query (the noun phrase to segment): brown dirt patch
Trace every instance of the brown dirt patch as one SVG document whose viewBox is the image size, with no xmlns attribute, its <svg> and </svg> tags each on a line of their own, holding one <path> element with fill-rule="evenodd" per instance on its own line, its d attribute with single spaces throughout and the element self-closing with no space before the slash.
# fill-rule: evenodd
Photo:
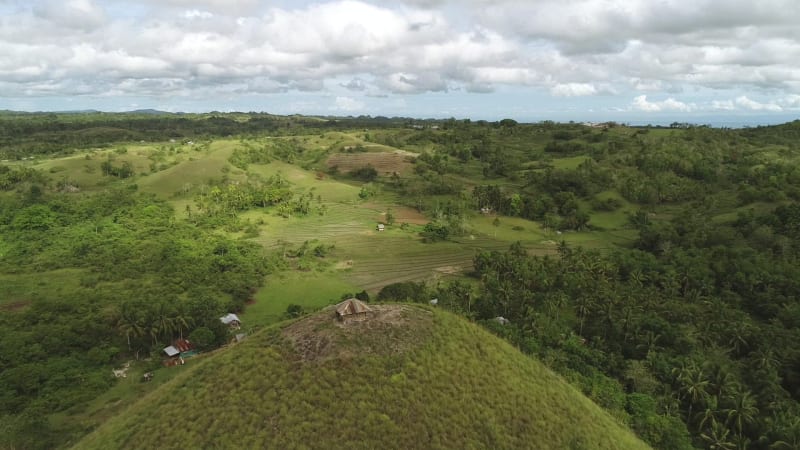
<svg viewBox="0 0 800 450">
<path fill-rule="evenodd" d="M 379 175 L 384 176 L 390 175 L 394 172 L 401 174 L 411 170 L 412 166 L 409 155 L 398 152 L 387 153 L 387 152 L 365 153 L 340 153 L 332 155 L 326 163 L 329 168 L 336 166 L 340 173 L 346 173 L 356 169 L 370 165 L 376 169 Z"/>
<path fill-rule="evenodd" d="M 0 310 L 5 311 L 19 311 L 30 305 L 31 301 L 27 300 L 21 300 L 3 304 L 0 304 Z"/>
<path fill-rule="evenodd" d="M 430 335 L 433 315 L 430 311 L 409 305 L 369 305 L 373 310 L 365 321 L 359 322 L 342 323 L 335 318 L 334 307 L 329 307 L 318 313 L 295 322 L 282 330 L 282 336 L 290 342 L 298 360 L 302 362 L 321 362 L 333 359 L 352 359 L 364 355 L 384 355 L 401 354 L 423 343 Z"/>
<path fill-rule="evenodd" d="M 443 267 L 438 267 L 434 269 L 435 271 L 439 273 L 451 275 L 460 273 L 463 269 L 463 268 L 456 266 L 441 266 Z"/>
<path fill-rule="evenodd" d="M 413 208 L 405 207 L 398 207 L 393 209 L 393 213 L 395 217 L 395 223 L 401 224 L 405 222 L 405 223 L 422 225 L 427 224 L 430 220 L 428 219 L 422 214 Z"/>
<path fill-rule="evenodd" d="M 353 260 L 344 260 L 346 261 L 341 261 L 337 263 L 336 262 L 335 268 L 340 270 L 344 270 L 352 268 L 354 263 Z"/>
</svg>

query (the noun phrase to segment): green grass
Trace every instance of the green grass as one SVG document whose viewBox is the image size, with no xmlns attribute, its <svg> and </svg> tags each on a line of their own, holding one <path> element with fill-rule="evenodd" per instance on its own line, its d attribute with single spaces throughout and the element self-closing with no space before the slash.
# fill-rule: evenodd
<svg viewBox="0 0 800 450">
<path fill-rule="evenodd" d="M 228 166 L 228 159 L 237 145 L 237 141 L 227 140 L 214 141 L 207 153 L 190 151 L 187 155 L 187 160 L 161 171 L 149 175 L 138 180 L 139 189 L 145 192 L 150 192 L 165 198 L 169 198 L 187 188 L 205 183 L 212 178 L 221 178 L 223 174 L 223 168 Z"/>
<path fill-rule="evenodd" d="M 39 273 L 9 274 L 0 273 L 0 308 L 4 305 L 11 305 L 17 307 L 21 307 L 38 298 L 57 298 L 60 293 L 73 292 L 79 289 L 80 276 L 86 272 L 81 269 L 60 269 Z"/>
<path fill-rule="evenodd" d="M 739 213 L 745 213 L 752 210 L 755 214 L 764 214 L 777 208 L 780 204 L 776 202 L 755 202 L 744 206 L 736 207 L 734 210 L 725 212 L 714 216 L 712 219 L 715 223 L 722 223 L 735 221 L 738 217 Z"/>
<path fill-rule="evenodd" d="M 554 158 L 551 162 L 554 168 L 564 170 L 571 170 L 575 169 L 586 160 L 591 158 L 587 156 L 574 156 L 576 157 L 558 158 Z"/>
<path fill-rule="evenodd" d="M 470 221 L 470 225 L 478 232 L 497 239 L 511 243 L 516 241 L 520 241 L 524 243 L 537 244 L 554 238 L 555 234 L 552 230 L 545 231 L 539 223 L 518 217 L 501 216 L 497 218 L 500 225 L 494 226 L 495 216 L 491 215 L 480 215 Z"/>
<path fill-rule="evenodd" d="M 58 159 L 46 160 L 35 167 L 47 173 L 50 179 L 54 181 L 59 181 L 64 179 L 69 180 L 70 183 L 78 186 L 82 189 L 89 189 L 103 184 L 103 179 L 100 164 L 104 160 L 96 156 L 91 159 L 86 159 L 84 155 L 76 155 Z"/>
<path fill-rule="evenodd" d="M 251 164 L 248 168 L 248 172 L 267 177 L 275 175 L 279 173 L 294 185 L 294 187 L 300 190 L 304 190 L 315 189 L 315 193 L 322 197 L 323 201 L 328 202 L 354 202 L 358 200 L 358 195 L 360 187 L 342 182 L 337 181 L 327 177 L 320 180 L 316 178 L 316 173 L 301 168 L 294 165 L 279 161 L 274 161 L 266 165 L 261 165 Z"/>
<path fill-rule="evenodd" d="M 642 449 L 649 448 L 620 423 L 539 362 L 520 353 L 517 349 L 466 320 L 445 312 L 409 306 L 387 306 L 366 322 L 339 327 L 329 312 L 268 329 L 229 349 L 206 358 L 165 384 L 79 442 L 77 449 L 138 448 L 354 448 L 435 448 Z"/>
<path fill-rule="evenodd" d="M 87 404 L 83 404 L 78 408 L 73 408 L 59 412 L 50 417 L 51 424 L 59 429 L 69 429 L 75 427 L 96 427 L 125 410 L 141 398 L 195 365 L 207 354 L 200 357 L 195 357 L 186 360 L 186 365 L 167 368 L 163 367 L 153 370 L 154 375 L 151 382 L 142 382 L 142 376 L 148 369 L 149 361 L 131 361 L 131 365 L 126 378 L 118 378 L 111 388 Z M 123 367 L 120 363 L 119 368 Z"/>
<path fill-rule="evenodd" d="M 620 202 L 621 206 L 613 211 L 592 211 L 590 215 L 590 224 L 605 230 L 623 230 L 627 228 L 629 214 L 634 212 L 639 208 L 620 195 L 616 190 L 606 190 L 595 195 L 595 198 L 601 201 L 610 199 L 614 199 Z M 582 200 L 578 203 L 587 210 L 591 209 L 589 202 Z"/>
<path fill-rule="evenodd" d="M 285 272 L 268 276 L 263 287 L 254 296 L 255 302 L 249 305 L 241 316 L 245 327 L 257 327 L 272 324 L 283 320 L 287 307 L 291 304 L 301 305 L 306 311 L 314 311 L 327 305 L 334 301 L 338 301 L 341 295 L 345 293 L 353 293 L 357 290 L 355 286 L 334 273 L 306 272 Z"/>
</svg>

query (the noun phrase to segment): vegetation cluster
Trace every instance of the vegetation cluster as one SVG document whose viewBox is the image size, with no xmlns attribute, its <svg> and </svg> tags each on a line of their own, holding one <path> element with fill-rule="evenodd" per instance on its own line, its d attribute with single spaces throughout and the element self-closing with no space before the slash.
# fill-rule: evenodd
<svg viewBox="0 0 800 450">
<path fill-rule="evenodd" d="M 264 114 L 28 114 L 0 112 L 0 291 L 0 447 L 50 448 L 70 445 L 106 419 L 91 404 L 127 386 L 111 377 L 111 368 L 139 359 L 137 370 L 160 366 L 160 349 L 182 335 L 209 352 L 232 337 L 218 317 L 236 311 L 257 327 L 337 301 L 342 293 L 357 292 L 364 299 L 431 302 L 474 320 L 560 374 L 654 448 L 775 449 L 800 447 L 800 304 L 797 299 L 800 288 L 800 123 L 733 130 L 675 124 L 671 127 L 629 127 L 611 123 L 598 125 L 383 118 L 280 117 Z M 317 394 L 290 398 L 299 405 L 325 407 L 323 388 L 306 386 L 304 379 L 334 380 L 338 366 L 320 375 L 288 363 L 273 330 L 261 336 L 270 364 L 289 369 L 294 385 Z M 391 368 L 413 360 L 370 356 L 353 380 L 365 380 L 377 371 L 403 381 Z M 509 431 L 488 421 L 488 428 L 463 435 L 463 444 L 494 442 L 503 447 Z M 279 401 L 269 417 L 291 417 L 286 430 L 306 430 L 311 424 Z M 403 419 L 373 414 L 368 429 L 403 429 Z M 227 356 L 198 364 L 198 375 L 220 364 L 234 371 Z M 385 387 L 418 393 L 425 380 Z M 293 444 L 291 436 L 272 433 L 276 443 Z M 235 387 L 260 388 L 259 382 L 242 379 Z M 473 415 L 478 400 L 468 407 L 447 405 Z M 127 407 L 135 397 L 128 392 L 117 403 Z M 242 354 L 255 355 L 257 344 L 248 344 Z M 440 317 L 443 328 L 462 326 Z M 502 351 L 492 346 L 481 357 Z M 275 371 L 276 383 L 289 376 Z M 261 426 L 243 422 L 242 430 Z"/>
</svg>

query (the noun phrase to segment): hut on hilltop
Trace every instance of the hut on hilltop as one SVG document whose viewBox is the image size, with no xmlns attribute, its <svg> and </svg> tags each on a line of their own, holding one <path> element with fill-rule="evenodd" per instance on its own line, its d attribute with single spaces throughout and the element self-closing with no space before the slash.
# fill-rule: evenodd
<svg viewBox="0 0 800 450">
<path fill-rule="evenodd" d="M 340 321 L 346 323 L 356 321 L 364 321 L 368 319 L 368 314 L 372 312 L 372 309 L 363 302 L 355 298 L 350 298 L 336 305 L 336 318 Z"/>
</svg>

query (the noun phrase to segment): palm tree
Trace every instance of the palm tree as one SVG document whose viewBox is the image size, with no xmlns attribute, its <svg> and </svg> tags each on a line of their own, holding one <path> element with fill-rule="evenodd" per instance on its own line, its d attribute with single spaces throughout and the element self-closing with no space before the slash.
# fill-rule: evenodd
<svg viewBox="0 0 800 450">
<path fill-rule="evenodd" d="M 152 326 L 155 330 L 154 343 L 155 345 L 157 336 L 164 336 L 169 337 L 176 328 L 176 324 L 174 318 L 175 312 L 171 310 L 165 302 L 160 302 L 157 306 L 154 312 L 155 316 Z"/>
<path fill-rule="evenodd" d="M 677 375 L 677 380 L 679 384 L 679 389 L 684 399 L 688 400 L 689 406 L 687 418 L 687 423 L 692 417 L 692 411 L 694 406 L 707 398 L 709 382 L 702 368 L 693 363 L 688 366 L 684 365 L 683 367 L 676 371 Z"/>
<path fill-rule="evenodd" d="M 743 430 L 744 426 L 753 423 L 758 415 L 759 410 L 756 406 L 756 401 L 751 392 L 739 386 L 730 398 L 732 401 L 731 406 L 725 410 L 727 420 L 732 421 L 736 428 L 738 437 L 741 439 L 743 436 Z"/>
<path fill-rule="evenodd" d="M 129 349 L 129 351 L 132 350 L 132 345 L 131 340 L 141 337 L 145 334 L 145 328 L 141 316 L 135 308 L 128 303 L 122 303 L 116 322 L 120 331 L 126 338 Z"/>
<path fill-rule="evenodd" d="M 642 342 L 636 345 L 637 349 L 642 349 L 646 350 L 646 356 L 649 356 L 653 352 L 657 351 L 661 348 L 658 344 L 659 340 L 661 339 L 661 335 L 650 330 L 645 332 Z"/>
<path fill-rule="evenodd" d="M 714 450 L 735 450 L 735 444 L 729 439 L 730 430 L 724 425 L 713 419 L 711 421 L 711 426 L 708 432 L 701 434 L 702 439 L 708 443 L 708 448 Z"/>
<path fill-rule="evenodd" d="M 546 297 L 546 306 L 549 314 L 555 317 L 556 322 L 558 322 L 561 309 L 563 309 L 567 304 L 567 297 L 561 292 L 557 292 Z"/>
<path fill-rule="evenodd" d="M 647 281 L 647 276 L 639 269 L 635 269 L 629 274 L 629 278 L 633 284 L 637 287 L 642 287 L 645 281 Z"/>
<path fill-rule="evenodd" d="M 768 370 L 780 367 L 780 362 L 778 358 L 775 354 L 772 349 L 766 349 L 764 350 L 758 350 L 751 353 L 750 358 L 754 366 L 758 369 L 764 370 Z"/>
<path fill-rule="evenodd" d="M 132 349 L 131 338 L 136 338 L 140 337 L 144 334 L 144 330 L 142 326 L 136 321 L 136 318 L 130 318 L 123 316 L 119 320 L 118 325 L 117 325 L 120 331 L 126 338 L 128 346 L 130 352 Z"/>
<path fill-rule="evenodd" d="M 796 449 L 800 448 L 800 418 L 795 415 L 783 413 L 778 415 L 772 422 L 772 424 L 778 433 L 780 439 L 771 444 L 769 448 L 772 449 Z"/>
<path fill-rule="evenodd" d="M 720 413 L 717 398 L 712 396 L 707 399 L 706 405 L 705 409 L 697 413 L 695 417 L 695 421 L 699 422 L 697 426 L 697 430 L 704 430 L 707 424 L 710 426 L 713 421 L 717 421 L 718 417 Z"/>
<path fill-rule="evenodd" d="M 730 371 L 730 369 L 722 365 L 712 365 L 709 369 L 709 377 L 710 383 L 708 393 L 718 398 L 721 398 L 725 396 L 730 392 L 736 389 L 736 382 Z M 713 353 L 712 349 L 709 353 Z"/>
<path fill-rule="evenodd" d="M 183 334 L 185 330 L 189 328 L 189 320 L 186 314 L 182 311 L 178 311 L 172 320 L 173 320 L 174 325 L 179 333 L 181 339 L 183 339 Z"/>
<path fill-rule="evenodd" d="M 579 331 L 579 335 L 583 335 L 583 329 L 585 320 L 587 316 L 595 305 L 594 301 L 590 296 L 583 295 L 578 298 L 578 301 L 576 305 L 577 313 L 580 319 Z"/>
</svg>

